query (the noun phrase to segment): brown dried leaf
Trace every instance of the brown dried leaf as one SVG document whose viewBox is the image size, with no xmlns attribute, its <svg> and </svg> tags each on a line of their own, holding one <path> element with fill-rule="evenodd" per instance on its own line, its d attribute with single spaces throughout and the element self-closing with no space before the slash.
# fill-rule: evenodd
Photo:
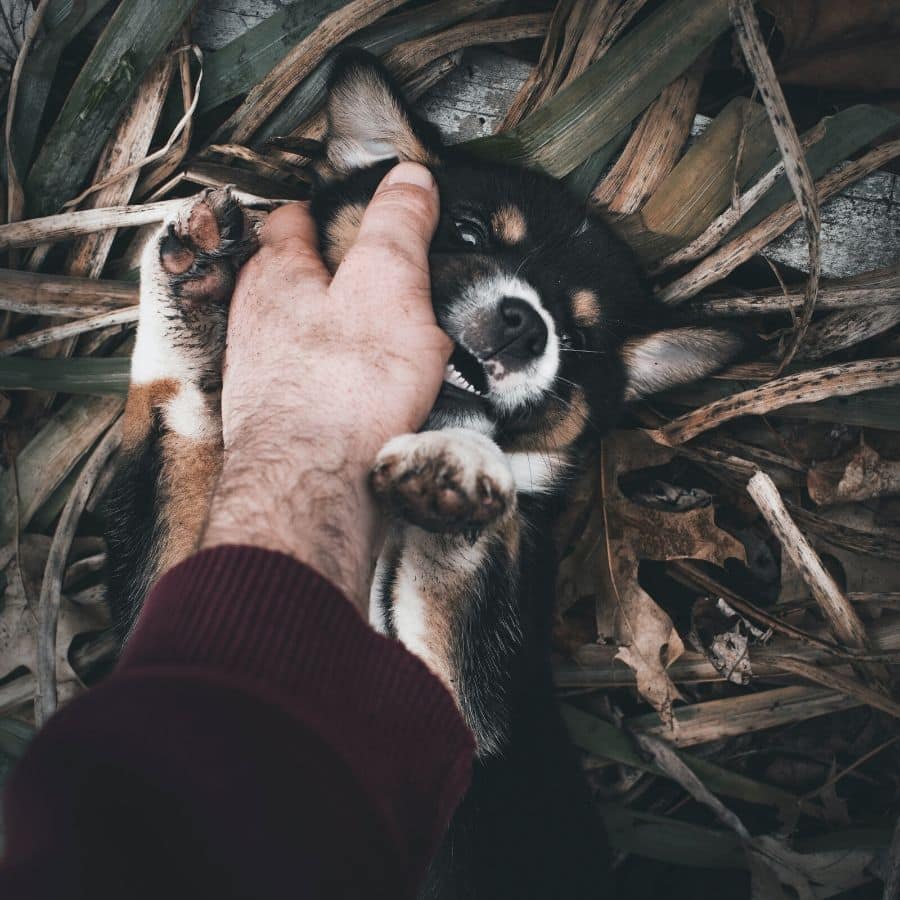
<svg viewBox="0 0 900 900">
<path fill-rule="evenodd" d="M 612 639 L 620 646 L 618 657 L 635 671 L 639 693 L 653 706 L 665 724 L 673 725 L 672 704 L 681 696 L 665 670 L 684 653 L 684 646 L 670 618 L 638 584 L 638 567 L 640 559 L 665 560 L 688 558 L 701 559 L 722 565 L 729 556 L 745 560 L 744 548 L 737 540 L 716 526 L 712 505 L 683 512 L 670 512 L 638 505 L 623 494 L 618 479 L 629 471 L 663 465 L 674 455 L 670 449 L 656 446 L 639 432 L 618 432 L 605 442 L 602 462 L 607 558 L 599 568 L 604 589 L 597 611 L 599 636 Z"/>
<path fill-rule="evenodd" d="M 900 51 L 900 5 L 882 0 L 856 0 L 852 4 L 841 0 L 763 0 L 762 5 L 773 17 L 785 43 L 777 61 L 779 78 L 781 82 L 827 88 L 864 90 L 868 92 L 900 88 L 900 68 L 896 64 Z"/>
<path fill-rule="evenodd" d="M 19 560 L 16 559 L 14 543 L 0 549 L 0 563 L 6 583 L 0 614 L 0 680 L 22 666 L 34 674 L 37 669 L 37 608 L 42 570 L 49 550 L 50 541 L 42 536 L 24 535 L 21 539 Z M 80 682 L 68 659 L 69 650 L 74 638 L 81 633 L 103 630 L 108 624 L 104 605 L 81 606 L 63 596 L 58 625 L 56 649 L 57 659 L 57 679 L 61 698 L 66 698 L 79 688 Z"/>
</svg>

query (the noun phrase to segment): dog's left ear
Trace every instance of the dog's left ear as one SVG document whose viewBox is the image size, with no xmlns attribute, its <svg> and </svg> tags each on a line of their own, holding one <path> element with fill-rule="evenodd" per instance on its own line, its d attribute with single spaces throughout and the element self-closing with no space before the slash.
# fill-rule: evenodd
<svg viewBox="0 0 900 900">
<path fill-rule="evenodd" d="M 326 105 L 328 128 L 324 143 L 324 175 L 344 175 L 386 160 L 414 161 L 427 165 L 436 165 L 442 145 L 437 129 L 417 116 L 394 84 L 389 74 L 375 57 L 362 50 L 348 49 L 337 56 L 330 76 Z"/>
<path fill-rule="evenodd" d="M 694 327 L 682 327 L 653 333 L 627 340 L 623 345 L 621 353 L 626 372 L 626 400 L 632 400 L 700 379 L 722 367 L 736 356 L 741 349 L 742 341 L 736 334 L 718 329 Z"/>
</svg>

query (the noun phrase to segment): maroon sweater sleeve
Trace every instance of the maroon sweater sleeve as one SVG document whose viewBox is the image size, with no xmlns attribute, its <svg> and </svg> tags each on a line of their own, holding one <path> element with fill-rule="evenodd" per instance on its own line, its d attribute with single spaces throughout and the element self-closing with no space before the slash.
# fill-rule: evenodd
<svg viewBox="0 0 900 900">
<path fill-rule="evenodd" d="M 11 779 L 5 798 L 6 853 L 0 873 L 0 897 L 138 898 L 411 897 L 469 779 L 473 744 L 450 696 L 423 664 L 398 644 L 376 634 L 328 581 L 290 557 L 252 547 L 234 546 L 202 551 L 164 576 L 148 598 L 137 627 L 114 674 L 58 713 L 37 736 Z"/>
</svg>

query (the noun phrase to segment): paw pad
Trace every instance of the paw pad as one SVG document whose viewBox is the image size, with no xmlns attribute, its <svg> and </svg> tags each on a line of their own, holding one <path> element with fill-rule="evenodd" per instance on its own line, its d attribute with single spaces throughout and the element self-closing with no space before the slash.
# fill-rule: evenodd
<svg viewBox="0 0 900 900">
<path fill-rule="evenodd" d="M 484 440 L 467 441 L 456 436 L 433 432 L 396 439 L 382 451 L 370 477 L 371 488 L 382 504 L 394 514 L 430 531 L 458 532 L 472 535 L 504 516 L 514 505 L 514 489 L 510 472 L 500 449 Z"/>
<path fill-rule="evenodd" d="M 160 264 L 171 280 L 176 294 L 185 299 L 221 302 L 229 296 L 233 287 L 236 270 L 253 250 L 250 232 L 243 210 L 227 189 L 206 191 L 189 200 L 164 230 L 159 243 Z"/>
</svg>

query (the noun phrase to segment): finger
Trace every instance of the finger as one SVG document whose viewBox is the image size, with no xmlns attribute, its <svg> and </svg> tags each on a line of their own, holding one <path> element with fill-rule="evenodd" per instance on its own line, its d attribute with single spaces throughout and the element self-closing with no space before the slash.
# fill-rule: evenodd
<svg viewBox="0 0 900 900">
<path fill-rule="evenodd" d="M 319 253 L 318 236 L 316 225 L 310 211 L 309 204 L 304 201 L 281 206 L 269 214 L 259 233 L 259 248 L 264 259 L 276 255 L 289 258 L 310 275 L 319 278 L 330 278 L 329 274 Z"/>
<path fill-rule="evenodd" d="M 383 180 L 365 211 L 356 240 L 335 275 L 334 286 L 348 286 L 347 281 L 364 279 L 370 291 L 383 296 L 371 297 L 373 301 L 399 298 L 424 303 L 430 296 L 428 251 L 439 217 L 439 201 L 437 187 L 431 172 L 419 164 L 404 162 L 394 167 Z"/>
</svg>

